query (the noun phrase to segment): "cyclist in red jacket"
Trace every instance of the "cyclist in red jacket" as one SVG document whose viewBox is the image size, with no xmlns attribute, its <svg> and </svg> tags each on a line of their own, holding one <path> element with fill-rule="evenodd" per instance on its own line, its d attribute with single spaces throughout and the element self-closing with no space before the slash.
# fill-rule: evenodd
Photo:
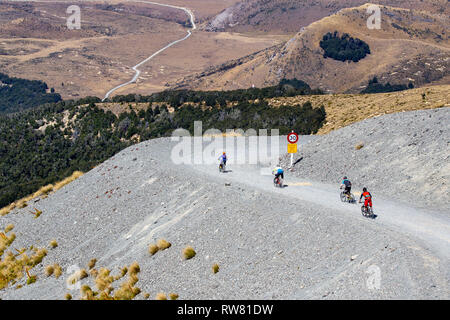
<svg viewBox="0 0 450 320">
<path fill-rule="evenodd" d="M 372 207 L 372 197 L 370 193 L 371 192 L 368 192 L 366 187 L 364 187 L 363 190 L 363 192 L 360 197 L 359 203 L 361 203 L 361 201 L 364 196 L 364 206 L 367 207 L 369 206 Z"/>
</svg>

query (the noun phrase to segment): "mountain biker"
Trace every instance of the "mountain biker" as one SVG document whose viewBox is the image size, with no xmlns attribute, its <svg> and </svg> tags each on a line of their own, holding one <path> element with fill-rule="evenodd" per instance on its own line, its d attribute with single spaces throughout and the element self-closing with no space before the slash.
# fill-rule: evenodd
<svg viewBox="0 0 450 320">
<path fill-rule="evenodd" d="M 351 193 L 351 189 L 352 185 L 350 181 L 351 180 L 348 180 L 347 176 L 344 176 L 343 179 L 340 189 L 346 188 L 344 189 L 344 193 L 348 196 L 346 197 L 350 197 Z"/>
<path fill-rule="evenodd" d="M 218 160 L 220 160 L 220 165 L 226 166 L 227 159 L 226 152 L 223 152 L 221 156 L 219 156 Z"/>
<path fill-rule="evenodd" d="M 281 176 L 282 179 L 284 179 L 284 170 L 280 167 L 279 166 L 277 167 L 272 170 L 272 174 L 275 175 L 274 179 L 274 183 L 276 183 L 276 179 Z"/>
<path fill-rule="evenodd" d="M 368 192 L 366 187 L 364 187 L 363 190 L 363 192 L 360 197 L 359 203 L 363 202 L 361 200 L 364 196 L 364 205 L 367 209 L 369 205 L 371 208 L 372 206 L 372 197 L 370 193 L 371 192 Z"/>
</svg>

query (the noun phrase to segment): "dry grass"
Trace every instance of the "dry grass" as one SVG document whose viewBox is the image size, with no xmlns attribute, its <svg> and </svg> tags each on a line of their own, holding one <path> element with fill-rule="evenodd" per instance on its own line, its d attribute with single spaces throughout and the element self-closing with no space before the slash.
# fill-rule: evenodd
<svg viewBox="0 0 450 320">
<path fill-rule="evenodd" d="M 57 241 L 55 240 L 51 240 L 50 243 L 51 248 L 56 248 L 58 245 Z"/>
<path fill-rule="evenodd" d="M 219 266 L 216 262 L 212 267 L 212 270 L 214 274 L 218 273 L 219 271 Z"/>
<path fill-rule="evenodd" d="M 156 254 L 159 250 L 159 247 L 157 245 L 153 244 L 151 244 L 148 249 L 149 254 L 152 255 Z"/>
<path fill-rule="evenodd" d="M 356 150 L 359 150 L 363 148 L 364 146 L 364 144 L 362 143 L 358 143 L 355 147 Z"/>
<path fill-rule="evenodd" d="M 90 270 L 94 268 L 97 262 L 97 259 L 94 258 L 90 260 L 88 264 L 88 269 Z"/>
<path fill-rule="evenodd" d="M 185 260 L 187 260 L 193 258 L 196 254 L 195 250 L 190 246 L 189 246 L 183 249 L 183 256 Z"/>
<path fill-rule="evenodd" d="M 14 225 L 13 224 L 9 224 L 5 229 L 5 233 L 7 233 L 13 230 L 14 229 Z"/>
<path fill-rule="evenodd" d="M 143 295 L 144 299 L 149 299 L 150 298 L 150 294 L 148 293 L 144 293 Z"/>
<path fill-rule="evenodd" d="M 169 296 L 170 300 L 177 300 L 179 296 L 178 294 L 174 293 L 169 293 Z"/>
<path fill-rule="evenodd" d="M 54 264 L 54 271 L 53 273 L 55 277 L 56 278 L 58 279 L 62 274 L 62 269 L 60 265 L 58 264 Z"/>
<path fill-rule="evenodd" d="M 326 95 L 302 96 L 268 99 L 271 106 L 278 107 L 284 105 L 292 105 L 305 102 L 310 101 L 314 107 L 325 106 L 326 118 L 324 126 L 318 132 L 318 134 L 326 134 L 332 131 L 365 119 L 387 114 L 409 111 L 428 109 L 432 109 L 450 106 L 450 85 L 441 85 L 424 88 L 420 88 L 397 92 L 390 93 L 368 94 L 340 94 Z M 426 101 L 423 100 L 421 95 L 424 90 L 428 92 Z"/>
<path fill-rule="evenodd" d="M 157 294 L 155 299 L 158 300 L 167 300 L 167 296 L 163 293 L 159 293 Z"/>
<path fill-rule="evenodd" d="M 55 270 L 53 265 L 50 265 L 45 268 L 45 272 L 48 277 L 52 275 L 53 275 Z"/>
<path fill-rule="evenodd" d="M 164 250 L 170 247 L 171 245 L 172 244 L 164 239 L 159 239 L 157 242 L 157 246 L 159 249 L 160 250 Z"/>
<path fill-rule="evenodd" d="M 65 295 L 65 300 L 72 300 L 72 295 L 68 293 Z"/>
<path fill-rule="evenodd" d="M 85 269 L 82 269 L 74 273 L 70 276 L 68 277 L 67 282 L 70 284 L 74 284 L 79 281 L 88 277 L 89 275 Z"/>
<path fill-rule="evenodd" d="M 130 266 L 122 268 L 119 275 L 114 277 L 109 269 L 105 268 L 100 268 L 98 272 L 96 272 L 95 285 L 98 291 L 93 291 L 90 286 L 84 285 L 81 289 L 82 300 L 130 300 L 132 299 L 141 292 L 140 288 L 136 287 L 138 280 L 137 276 L 140 271 L 140 268 L 137 262 L 133 262 Z M 120 284 L 119 288 L 114 292 L 113 283 L 127 274 L 128 272 L 128 278 Z"/>
<path fill-rule="evenodd" d="M 51 184 L 41 187 L 39 190 L 32 194 L 16 201 L 5 207 L 0 210 L 0 216 L 3 216 L 9 213 L 16 208 L 23 208 L 27 206 L 29 201 L 39 197 L 43 198 L 47 197 L 50 192 L 59 190 L 60 189 L 67 184 L 75 180 L 84 174 L 80 171 L 75 171 L 72 175 L 66 178 L 61 181 L 54 184 L 55 185 Z M 43 212 L 36 209 L 34 213 L 36 218 Z"/>
</svg>

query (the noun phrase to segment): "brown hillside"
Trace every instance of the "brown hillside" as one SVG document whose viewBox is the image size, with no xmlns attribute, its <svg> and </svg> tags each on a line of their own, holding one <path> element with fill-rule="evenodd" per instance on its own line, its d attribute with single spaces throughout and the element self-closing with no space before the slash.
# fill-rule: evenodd
<svg viewBox="0 0 450 320">
<path fill-rule="evenodd" d="M 404 84 L 411 82 L 417 87 L 435 83 L 448 83 L 450 66 L 450 46 L 447 32 L 449 24 L 448 20 L 439 15 L 434 15 L 426 12 L 388 7 L 382 7 L 382 24 L 380 30 L 371 30 L 366 27 L 367 16 L 367 4 L 356 8 L 344 9 L 333 15 L 313 23 L 296 35 L 282 46 L 275 47 L 255 55 L 251 59 L 235 66 L 220 68 L 206 75 L 199 75 L 180 80 L 176 85 L 200 89 L 226 89 L 247 88 L 253 85 L 260 87 L 277 84 L 282 78 L 297 78 L 305 81 L 313 87 L 318 87 L 328 92 L 360 92 L 374 75 L 383 83 Z M 337 31 L 341 34 L 347 33 L 368 43 L 372 53 L 358 62 L 344 62 L 323 58 L 323 51 L 318 44 L 325 33 Z"/>
</svg>

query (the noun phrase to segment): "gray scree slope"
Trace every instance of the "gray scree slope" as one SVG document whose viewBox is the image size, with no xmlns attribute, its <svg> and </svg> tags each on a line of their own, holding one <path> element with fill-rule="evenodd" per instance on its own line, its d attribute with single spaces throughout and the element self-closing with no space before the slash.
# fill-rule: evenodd
<svg viewBox="0 0 450 320">
<path fill-rule="evenodd" d="M 18 289 L 11 287 L 0 291 L 0 299 L 62 299 L 67 292 L 79 299 L 79 290 L 69 290 L 66 285 L 67 273 L 58 279 L 44 276 L 44 266 L 59 262 L 65 271 L 73 265 L 86 268 L 89 259 L 98 258 L 97 266 L 111 268 L 114 275 L 119 268 L 137 261 L 141 268 L 137 286 L 154 297 L 158 292 L 175 292 L 183 299 L 331 299 L 346 298 L 367 299 L 402 298 L 449 299 L 449 262 L 450 224 L 447 211 L 426 211 L 377 197 L 375 211 L 379 216 L 374 220 L 363 218 L 359 211 L 359 206 L 339 203 L 337 184 L 325 184 L 286 173 L 287 188 L 273 188 L 271 176 L 261 175 L 259 166 L 230 164 L 228 173 L 220 174 L 216 165 L 173 165 L 170 155 L 175 143 L 166 138 L 142 142 L 121 152 L 47 198 L 0 218 L 1 228 L 13 222 L 17 236 L 14 248 L 32 245 L 47 246 L 51 239 L 57 239 L 59 246 L 51 250 L 43 263 L 32 271 L 39 276 L 37 282 Z M 163 237 L 173 244 L 170 248 L 151 256 L 147 252 L 148 245 Z M 189 244 L 198 252 L 193 259 L 184 261 L 180 251 Z M 303 152 L 325 137 L 301 137 Z M 368 285 L 375 269 L 380 271 L 380 286 L 375 288 Z M 378 130 L 386 130 L 393 116 L 371 120 L 384 120 L 384 126 L 378 126 Z M 29 212 L 33 206 L 44 212 L 36 220 Z M 210 267 L 215 263 L 220 264 L 220 272 L 213 274 Z M 232 158 L 244 150 L 226 149 Z M 285 151 L 287 141 L 282 136 L 280 148 Z M 87 278 L 81 282 L 93 285 L 92 278 Z M 302 161 L 295 167 L 299 171 Z"/>
</svg>

